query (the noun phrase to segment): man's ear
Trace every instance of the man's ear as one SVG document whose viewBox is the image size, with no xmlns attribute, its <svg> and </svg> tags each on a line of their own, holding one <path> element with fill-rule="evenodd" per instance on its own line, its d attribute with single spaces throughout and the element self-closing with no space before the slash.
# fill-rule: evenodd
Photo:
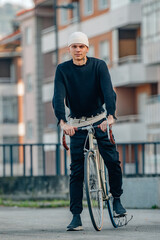
<svg viewBox="0 0 160 240">
<path fill-rule="evenodd" d="M 87 54 L 89 51 L 89 47 L 87 47 Z"/>
<path fill-rule="evenodd" d="M 68 53 L 70 53 L 70 47 L 67 48 Z"/>
</svg>

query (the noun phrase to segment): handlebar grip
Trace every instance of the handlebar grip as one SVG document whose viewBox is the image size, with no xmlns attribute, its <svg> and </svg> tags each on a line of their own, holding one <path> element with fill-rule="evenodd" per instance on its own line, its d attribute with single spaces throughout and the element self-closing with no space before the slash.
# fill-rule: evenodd
<svg viewBox="0 0 160 240">
<path fill-rule="evenodd" d="M 112 125 L 107 124 L 107 130 L 109 139 L 111 143 L 115 145 L 115 141 L 113 137 L 112 130 Z M 98 128 L 100 128 L 100 125 L 98 125 Z"/>
<path fill-rule="evenodd" d="M 63 131 L 62 144 L 63 142 L 63 146 L 68 152 L 69 148 L 68 146 L 67 146 L 65 134 Z"/>
<path fill-rule="evenodd" d="M 63 135 L 62 140 L 63 146 L 68 152 L 69 148 L 70 147 L 68 147 L 66 142 L 65 131 L 63 131 Z M 76 127 L 74 127 L 75 131 L 78 131 L 78 128 Z"/>
<path fill-rule="evenodd" d="M 115 145 L 115 141 L 113 137 L 112 131 L 112 127 L 113 126 L 109 125 L 109 132 L 110 138 L 110 142 Z"/>
</svg>

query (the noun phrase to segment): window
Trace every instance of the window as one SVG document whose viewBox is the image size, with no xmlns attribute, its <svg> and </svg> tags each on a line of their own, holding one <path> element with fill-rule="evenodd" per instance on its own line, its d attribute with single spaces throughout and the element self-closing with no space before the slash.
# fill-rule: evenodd
<svg viewBox="0 0 160 240">
<path fill-rule="evenodd" d="M 84 15 L 87 16 L 92 14 L 93 12 L 93 0 L 85 0 L 83 1 L 84 5 Z"/>
<path fill-rule="evenodd" d="M 95 50 L 93 45 L 90 45 L 89 48 L 89 53 L 88 51 L 87 56 L 91 57 L 95 57 Z"/>
<path fill-rule="evenodd" d="M 101 59 L 105 61 L 107 64 L 109 61 L 109 43 L 106 39 L 105 41 L 100 42 L 99 50 L 99 54 L 100 58 Z"/>
<path fill-rule="evenodd" d="M 143 7 L 143 11 L 142 26 L 143 33 L 142 31 L 143 37 L 144 38 L 153 38 L 157 35 L 159 35 L 160 31 L 160 10 L 158 4 L 157 6 L 157 2 L 156 2 L 153 4 L 147 5 Z"/>
<path fill-rule="evenodd" d="M 72 3 L 74 7 L 72 11 L 72 22 L 75 22 L 79 20 L 79 3 L 77 2 L 72 2 Z"/>
<path fill-rule="evenodd" d="M 27 139 L 32 139 L 33 137 L 33 123 L 30 121 L 28 121 L 26 127 L 26 135 Z"/>
<path fill-rule="evenodd" d="M 1 58 L 0 61 L 0 78 L 4 78 L 9 79 L 11 76 L 11 68 L 10 68 L 12 61 L 11 63 L 11 59 L 7 58 Z"/>
<path fill-rule="evenodd" d="M 29 26 L 25 28 L 25 43 L 26 45 L 30 45 L 32 42 L 32 31 L 31 26 L 30 28 Z"/>
<path fill-rule="evenodd" d="M 68 23 L 68 9 L 62 8 L 60 10 L 60 24 L 63 25 L 67 25 Z"/>
<path fill-rule="evenodd" d="M 18 106 L 18 100 L 16 96 L 5 96 L 7 97 L 3 97 L 3 123 L 7 124 L 14 123 L 18 123 L 18 109 L 17 104 Z"/>
<path fill-rule="evenodd" d="M 26 88 L 27 92 L 31 92 L 33 88 L 33 84 L 32 75 L 31 74 L 27 74 L 26 79 Z"/>
<path fill-rule="evenodd" d="M 98 3 L 99 9 L 102 10 L 108 7 L 108 0 L 99 0 Z"/>
<path fill-rule="evenodd" d="M 56 52 L 52 52 L 54 51 L 43 54 L 43 73 L 44 79 L 43 77 L 44 82 L 53 81 L 53 76 L 56 69 L 57 60 L 56 59 Z"/>
</svg>

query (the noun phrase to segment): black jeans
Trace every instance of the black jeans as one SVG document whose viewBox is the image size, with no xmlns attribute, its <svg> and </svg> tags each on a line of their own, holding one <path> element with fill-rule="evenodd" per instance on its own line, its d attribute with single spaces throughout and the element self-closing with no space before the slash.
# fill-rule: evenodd
<svg viewBox="0 0 160 240">
<path fill-rule="evenodd" d="M 88 132 L 83 130 L 78 130 L 80 131 L 76 131 L 75 135 L 71 137 L 71 143 L 70 147 L 71 151 L 71 162 L 70 169 L 71 167 L 70 182 L 70 211 L 74 214 L 79 214 L 82 212 L 83 208 L 82 204 L 83 192 L 84 169 L 84 150 L 83 150 L 86 138 Z M 98 146 L 100 153 L 104 160 L 105 164 L 107 167 L 109 175 L 109 179 L 110 191 L 112 193 L 113 197 L 121 197 L 119 196 L 123 193 L 122 186 L 122 173 L 120 165 L 119 157 L 119 153 L 116 150 L 116 146 L 109 141 L 107 132 L 102 132 L 100 128 L 95 128 L 95 136 L 97 140 Z M 92 125 L 96 125 L 99 124 L 104 120 L 102 120 Z"/>
</svg>

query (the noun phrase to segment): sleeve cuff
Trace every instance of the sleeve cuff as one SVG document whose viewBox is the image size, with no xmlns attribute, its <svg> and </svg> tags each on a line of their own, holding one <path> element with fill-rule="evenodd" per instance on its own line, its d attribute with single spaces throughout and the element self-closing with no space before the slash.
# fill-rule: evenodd
<svg viewBox="0 0 160 240">
<path fill-rule="evenodd" d="M 110 115 L 112 115 L 115 120 L 117 120 L 117 116 L 116 118 L 115 114 L 107 113 L 107 117 Z"/>
<path fill-rule="evenodd" d="M 64 120 L 62 121 L 67 122 L 66 118 L 62 118 L 58 119 L 57 127 L 58 126 L 59 126 L 61 120 Z"/>
</svg>

